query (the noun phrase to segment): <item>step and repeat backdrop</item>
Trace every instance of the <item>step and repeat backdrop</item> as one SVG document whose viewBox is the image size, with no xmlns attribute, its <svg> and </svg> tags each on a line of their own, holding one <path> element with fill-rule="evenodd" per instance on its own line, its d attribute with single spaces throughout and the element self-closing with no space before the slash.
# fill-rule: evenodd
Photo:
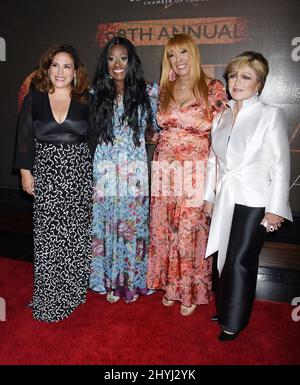
<svg viewBox="0 0 300 385">
<path fill-rule="evenodd" d="M 231 58 L 246 50 L 260 51 L 270 62 L 270 73 L 261 98 L 266 102 L 283 108 L 288 118 L 292 165 L 290 198 L 294 213 L 300 213 L 300 38 L 300 29 L 299 24 L 300 0 L 124 0 L 87 0 L 83 2 L 64 0 L 60 2 L 31 0 L 32 1 L 12 1 L 3 0 L 0 6 L 0 152 L 1 156 L 0 169 L 0 187 L 18 189 L 19 185 L 18 177 L 12 170 L 18 105 L 32 73 L 36 67 L 41 53 L 51 45 L 57 43 L 68 43 L 77 47 L 88 70 L 90 81 L 94 77 L 101 48 L 112 37 L 116 35 L 128 37 L 135 45 L 142 60 L 146 79 L 153 81 L 159 81 L 162 52 L 167 39 L 176 33 L 183 32 L 190 34 L 198 44 L 205 70 L 209 75 L 224 81 L 223 76 L 224 68 Z"/>
</svg>

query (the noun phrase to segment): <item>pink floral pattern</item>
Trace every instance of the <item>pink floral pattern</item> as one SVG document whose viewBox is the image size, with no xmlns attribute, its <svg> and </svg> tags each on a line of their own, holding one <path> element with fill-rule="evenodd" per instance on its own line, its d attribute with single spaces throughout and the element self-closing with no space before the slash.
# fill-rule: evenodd
<svg viewBox="0 0 300 385">
<path fill-rule="evenodd" d="M 171 193 L 167 196 L 162 194 L 161 182 L 167 167 L 162 167 L 159 176 L 155 178 L 154 167 L 155 163 L 152 164 L 150 240 L 147 280 L 148 287 L 154 289 L 164 289 L 166 299 L 177 300 L 187 306 L 194 304 L 205 304 L 211 300 L 211 276 L 212 264 L 211 259 L 204 259 L 209 227 L 207 220 L 203 213 L 203 187 L 206 170 L 206 164 L 210 147 L 209 135 L 214 114 L 223 109 L 227 99 L 223 84 L 214 78 L 209 84 L 209 96 L 210 114 L 205 113 L 205 107 L 201 101 L 196 101 L 180 108 L 172 104 L 166 114 L 157 113 L 157 121 L 162 130 L 159 137 L 154 155 L 153 162 L 163 162 L 168 165 L 175 163 L 180 166 L 183 183 L 182 194 L 175 194 L 176 186 L 176 179 L 174 175 L 169 178 L 169 188 Z M 185 189 L 185 177 L 189 177 L 193 187 L 199 186 L 196 197 L 191 197 L 190 190 Z M 191 166 L 188 172 L 184 167 L 188 162 Z M 197 163 L 202 166 L 197 168 Z"/>
</svg>

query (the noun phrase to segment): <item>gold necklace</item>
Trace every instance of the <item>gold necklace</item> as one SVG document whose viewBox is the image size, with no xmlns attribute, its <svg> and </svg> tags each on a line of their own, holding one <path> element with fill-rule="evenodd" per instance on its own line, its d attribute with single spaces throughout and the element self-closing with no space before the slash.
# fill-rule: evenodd
<svg viewBox="0 0 300 385">
<path fill-rule="evenodd" d="M 118 99 L 122 99 L 123 97 L 124 92 L 124 88 L 117 90 L 116 95 L 116 96 Z"/>
<path fill-rule="evenodd" d="M 123 100 L 123 94 L 121 93 L 117 93 L 116 100 L 117 98 L 117 102 L 122 102 Z"/>
<path fill-rule="evenodd" d="M 182 85 L 179 83 L 178 85 L 180 90 L 183 90 L 181 91 L 188 89 L 189 85 L 187 84 Z"/>
</svg>

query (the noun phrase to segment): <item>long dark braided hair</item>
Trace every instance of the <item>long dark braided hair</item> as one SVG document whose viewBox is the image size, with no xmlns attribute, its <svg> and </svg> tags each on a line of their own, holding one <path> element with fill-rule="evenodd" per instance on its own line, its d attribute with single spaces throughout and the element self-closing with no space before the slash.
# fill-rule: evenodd
<svg viewBox="0 0 300 385">
<path fill-rule="evenodd" d="M 127 118 L 128 125 L 133 129 L 133 141 L 136 146 L 140 146 L 140 132 L 141 120 L 146 112 L 146 121 L 147 125 L 146 132 L 151 129 L 152 115 L 149 96 L 146 90 L 146 83 L 143 76 L 143 72 L 141 62 L 132 43 L 128 39 L 121 37 L 114 37 L 105 46 L 101 54 L 94 82 L 94 93 L 91 100 L 90 123 L 99 143 L 105 142 L 106 144 L 114 142 L 113 126 L 114 108 L 117 92 L 116 86 L 114 80 L 110 77 L 108 67 L 108 59 L 111 48 L 115 45 L 122 45 L 127 51 L 128 59 L 126 75 L 124 82 L 124 94 L 123 98 L 124 108 L 124 113 L 122 117 L 122 122 Z M 139 117 L 139 107 L 141 112 Z"/>
</svg>

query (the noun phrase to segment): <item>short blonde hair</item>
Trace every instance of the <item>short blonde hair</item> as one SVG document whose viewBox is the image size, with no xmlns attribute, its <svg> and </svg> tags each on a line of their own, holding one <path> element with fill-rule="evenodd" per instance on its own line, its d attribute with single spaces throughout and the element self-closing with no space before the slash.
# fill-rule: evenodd
<svg viewBox="0 0 300 385">
<path fill-rule="evenodd" d="M 267 76 L 269 72 L 269 65 L 267 59 L 261 54 L 257 52 L 253 51 L 247 51 L 240 54 L 231 60 L 227 66 L 225 70 L 224 77 L 228 85 L 228 81 L 229 75 L 233 70 L 241 67 L 245 65 L 248 65 L 255 71 L 259 85 L 258 93 L 261 94 L 264 87 Z"/>
</svg>

